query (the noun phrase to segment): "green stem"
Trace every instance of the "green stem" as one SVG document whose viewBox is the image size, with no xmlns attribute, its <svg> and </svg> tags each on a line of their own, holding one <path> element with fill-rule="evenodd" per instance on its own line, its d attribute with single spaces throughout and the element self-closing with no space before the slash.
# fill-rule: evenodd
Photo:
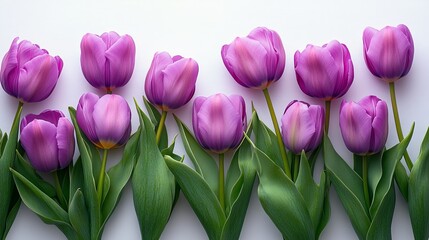
<svg viewBox="0 0 429 240">
<path fill-rule="evenodd" d="M 362 159 L 362 167 L 363 175 L 362 173 L 363 183 L 364 195 L 366 204 L 369 209 L 370 205 L 370 202 L 368 182 L 368 160 L 367 156 L 363 156 Z"/>
<path fill-rule="evenodd" d="M 398 108 L 396 98 L 395 87 L 394 82 L 390 82 L 389 84 L 390 94 L 393 111 L 395 123 L 397 134 L 399 141 L 402 141 L 404 138 L 402 130 L 400 121 Z M 404 158 L 408 168 L 411 171 L 413 164 L 407 151 L 406 149 L 404 153 Z"/>
<path fill-rule="evenodd" d="M 298 176 L 299 170 L 300 159 L 300 155 L 298 154 L 295 155 L 294 164 L 294 170 L 293 168 L 294 173 L 293 175 L 294 179 L 292 180 L 296 181 Z"/>
<path fill-rule="evenodd" d="M 263 91 L 269 110 L 277 138 L 277 140 L 279 147 L 284 166 L 284 170 L 287 176 L 291 179 L 291 172 L 287 156 L 282 138 L 279 127 L 278 123 L 274 110 L 270 95 L 267 88 L 266 87 Z"/>
<path fill-rule="evenodd" d="M 330 117 L 331 100 L 326 100 L 325 103 L 325 124 L 324 129 L 326 134 L 328 134 L 329 131 Z"/>
<path fill-rule="evenodd" d="M 224 153 L 220 153 L 222 154 L 219 154 L 219 198 L 220 204 L 223 210 L 225 210 L 225 205 L 224 188 Z"/>
<path fill-rule="evenodd" d="M 157 145 L 159 144 L 161 136 L 162 130 L 163 132 L 164 124 L 166 119 L 167 113 L 168 112 L 163 110 L 162 113 L 160 121 L 158 125 L 157 131 L 156 134 L 156 141 Z"/>
<path fill-rule="evenodd" d="M 105 172 L 107 159 L 108 153 L 108 149 L 104 149 L 103 151 L 103 155 L 101 168 L 99 176 L 97 191 L 98 199 L 100 202 L 101 203 L 102 201 L 103 191 Z"/>
<path fill-rule="evenodd" d="M 57 171 L 55 171 L 51 174 L 53 174 L 55 185 L 57 196 L 60 203 L 62 205 L 65 207 L 66 207 L 66 203 L 64 195 L 62 190 L 60 181 L 58 176 Z"/>
</svg>

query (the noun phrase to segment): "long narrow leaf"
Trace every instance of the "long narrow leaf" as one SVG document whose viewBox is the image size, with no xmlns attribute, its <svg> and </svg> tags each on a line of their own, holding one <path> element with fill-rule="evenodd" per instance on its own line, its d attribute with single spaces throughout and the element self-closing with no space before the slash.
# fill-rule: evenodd
<svg viewBox="0 0 429 240">
<path fill-rule="evenodd" d="M 88 213 L 85 203 L 85 200 L 81 190 L 79 188 L 75 193 L 71 199 L 70 205 L 68 210 L 70 222 L 73 227 L 74 228 L 81 239 L 90 239 L 90 225 Z"/>
</svg>

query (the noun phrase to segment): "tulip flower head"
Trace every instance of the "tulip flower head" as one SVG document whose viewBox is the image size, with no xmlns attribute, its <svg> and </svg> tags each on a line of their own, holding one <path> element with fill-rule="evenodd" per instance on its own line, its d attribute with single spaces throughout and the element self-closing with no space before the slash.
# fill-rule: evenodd
<svg viewBox="0 0 429 240">
<path fill-rule="evenodd" d="M 407 26 L 402 24 L 395 27 L 387 26 L 379 31 L 373 28 L 368 27 L 364 30 L 363 37 L 364 56 L 366 64 L 372 74 L 388 82 L 392 82 L 406 75 L 410 70 L 413 61 L 414 49 L 414 45 L 412 36 Z"/>
<path fill-rule="evenodd" d="M 91 85 L 96 88 L 108 91 L 121 87 L 128 83 L 133 73 L 135 62 L 135 44 L 131 36 L 127 35 L 121 36 L 114 32 L 107 32 L 109 33 L 104 33 L 100 36 L 89 33 L 83 36 L 81 43 L 81 65 L 84 76 Z"/>
<path fill-rule="evenodd" d="M 235 80 L 239 84 L 247 88 L 262 89 L 266 89 L 271 83 L 280 79 L 284 71 L 285 65 L 285 53 L 283 45 L 279 35 L 275 31 L 262 27 L 258 27 L 251 31 L 251 33 L 246 37 L 241 38 L 237 37 L 231 44 L 223 46 L 221 53 L 223 61 L 227 69 Z"/>
<path fill-rule="evenodd" d="M 125 99 L 119 95 L 113 94 L 107 94 L 100 98 L 96 95 L 92 93 L 87 93 L 82 95 L 77 106 L 76 116 L 77 122 L 79 126 L 89 140 L 98 147 L 102 149 L 110 149 L 119 147 L 125 144 L 129 139 L 131 131 L 131 111 Z"/>
<path fill-rule="evenodd" d="M 294 58 L 295 72 L 299 86 L 304 93 L 312 97 L 328 100 L 336 99 L 344 95 L 348 90 L 353 82 L 354 74 L 353 64 L 350 55 L 348 48 L 344 45 L 335 40 L 320 47 L 312 45 L 308 45 L 303 52 L 296 51 Z"/>
<path fill-rule="evenodd" d="M 50 172 L 67 167 L 71 163 L 74 153 L 75 145 L 73 124 L 66 118 L 65 118 L 63 113 L 59 111 L 47 110 L 38 115 L 30 114 L 23 118 L 21 122 L 21 134 L 20 141 L 29 159 L 30 164 L 38 171 L 45 172 Z"/>
<path fill-rule="evenodd" d="M 191 58 L 184 58 L 178 55 L 172 57 L 166 52 L 161 52 L 155 54 L 150 68 L 146 76 L 145 87 L 146 96 L 151 103 L 157 106 L 164 111 L 168 111 L 172 109 L 177 109 L 188 103 L 194 94 L 195 90 L 195 86 L 199 69 L 197 62 Z"/>
<path fill-rule="evenodd" d="M 28 41 L 24 40 L 18 43 L 18 38 L 15 38 L 12 43 L 9 50 L 5 55 L 1 64 L 0 77 L 0 81 L 3 88 L 8 94 L 24 102 L 39 102 L 47 98 L 52 92 L 57 82 L 63 66 L 61 58 L 57 56 L 53 57 L 47 51 Z"/>
<path fill-rule="evenodd" d="M 368 96 L 357 102 L 349 102 L 343 101 L 340 108 L 340 128 L 342 136 L 347 147 L 353 153 L 360 155 L 369 155 L 381 151 L 385 145 L 388 133 L 388 112 L 386 103 L 375 96 Z"/>
<path fill-rule="evenodd" d="M 243 138 L 247 125 L 244 99 L 240 96 L 234 95 L 228 97 L 222 94 L 217 94 L 209 97 L 199 97 L 195 99 L 193 106 L 193 113 L 192 118 L 194 133 L 200 145 L 209 150 L 216 153 L 223 153 L 238 146 Z"/>
<path fill-rule="evenodd" d="M 324 116 L 324 109 L 318 105 L 310 105 L 305 102 L 294 100 L 287 107 L 281 120 L 282 126 L 281 125 L 283 139 L 285 146 L 295 154 L 299 154 L 303 151 L 308 152 L 314 150 L 321 142 L 323 134 Z"/>
</svg>

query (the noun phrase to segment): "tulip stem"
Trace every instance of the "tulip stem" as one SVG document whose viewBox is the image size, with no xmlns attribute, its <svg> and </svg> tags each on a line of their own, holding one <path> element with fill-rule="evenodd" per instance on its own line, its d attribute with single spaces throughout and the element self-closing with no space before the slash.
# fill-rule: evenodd
<svg viewBox="0 0 429 240">
<path fill-rule="evenodd" d="M 294 173 L 294 175 L 293 173 L 294 179 L 292 180 L 296 181 L 298 176 L 299 171 L 300 159 L 300 155 L 298 154 L 295 155 L 294 164 L 294 170 L 293 168 Z"/>
<path fill-rule="evenodd" d="M 60 204 L 66 207 L 64 194 L 63 194 L 60 181 L 58 176 L 57 171 L 55 171 L 51 174 L 53 174 L 55 185 L 56 190 L 58 199 Z"/>
<path fill-rule="evenodd" d="M 368 182 L 368 158 L 367 156 L 363 156 L 362 159 L 362 169 L 363 173 L 362 176 L 363 180 L 363 184 L 364 196 L 366 204 L 369 209 L 370 205 L 370 202 Z"/>
<path fill-rule="evenodd" d="M 168 112 L 163 110 L 161 116 L 158 126 L 156 134 L 156 142 L 158 146 L 160 141 L 162 131 L 163 131 L 164 126 L 167 114 L 167 113 Z"/>
<path fill-rule="evenodd" d="M 225 209 L 225 205 L 224 188 L 224 153 L 220 153 L 222 154 L 219 154 L 219 201 L 221 206 L 224 211 Z"/>
<path fill-rule="evenodd" d="M 404 138 L 402 130 L 400 121 L 398 108 L 396 98 L 395 87 L 394 82 L 390 82 L 389 84 L 391 101 L 392 105 L 395 123 L 397 134 L 399 141 L 402 141 Z M 404 152 L 404 158 L 408 168 L 411 171 L 413 164 L 407 151 L 406 149 Z"/>
<path fill-rule="evenodd" d="M 279 147 L 284 166 L 284 170 L 287 176 L 291 179 L 291 172 L 287 156 L 282 138 L 279 127 L 278 123 L 274 110 L 271 98 L 267 88 L 266 87 L 263 91 L 269 110 L 273 124 L 277 138 L 277 140 Z"/>
<path fill-rule="evenodd" d="M 103 193 L 104 180 L 106 167 L 107 158 L 108 154 L 108 149 L 104 149 L 103 152 L 102 163 L 100 171 L 98 184 L 97 191 L 98 198 L 101 205 Z"/>
<path fill-rule="evenodd" d="M 330 120 L 330 114 L 331 104 L 331 100 L 326 100 L 325 103 L 325 124 L 324 126 L 325 134 L 328 134 L 329 130 Z"/>
</svg>

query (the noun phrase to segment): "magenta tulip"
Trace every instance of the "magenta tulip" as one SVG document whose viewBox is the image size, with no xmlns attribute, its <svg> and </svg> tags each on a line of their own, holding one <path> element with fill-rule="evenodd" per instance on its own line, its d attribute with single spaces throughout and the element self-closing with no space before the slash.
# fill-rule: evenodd
<svg viewBox="0 0 429 240">
<path fill-rule="evenodd" d="M 197 62 L 191 58 L 184 58 L 178 55 L 172 57 L 166 52 L 161 52 L 155 54 L 150 68 L 146 76 L 145 87 L 146 96 L 151 103 L 157 106 L 164 111 L 167 111 L 172 109 L 176 109 L 188 103 L 194 94 L 195 90 L 195 86 L 199 69 Z"/>
<path fill-rule="evenodd" d="M 294 58 L 295 72 L 299 86 L 304 93 L 312 97 L 319 98 L 329 101 L 343 96 L 348 90 L 353 82 L 354 74 L 353 65 L 348 48 L 344 45 L 334 40 L 329 43 L 324 45 L 321 47 L 310 45 L 308 45 L 303 52 L 296 51 Z"/>
<path fill-rule="evenodd" d="M 388 112 L 386 103 L 375 96 L 368 96 L 356 103 L 343 101 L 340 108 L 340 129 L 345 143 L 348 149 L 352 152 L 359 155 L 369 155 L 381 151 L 386 143 L 388 132 Z"/>
<path fill-rule="evenodd" d="M 282 135 L 285 146 L 295 154 L 299 154 L 303 151 L 308 152 L 314 150 L 321 142 L 323 134 L 324 114 L 324 109 L 318 105 L 310 105 L 305 102 L 294 100 L 287 107 L 281 120 L 282 124 Z"/>
<path fill-rule="evenodd" d="M 57 56 L 53 57 L 47 51 L 28 41 L 24 40 L 18 43 L 18 38 L 15 38 L 12 43 L 9 50 L 4 57 L 2 62 L 0 74 L 0 81 L 3 88 L 8 94 L 15 97 L 21 101 L 26 102 L 39 102 L 47 98 L 52 92 L 57 82 L 63 66 L 61 58 Z"/>
<path fill-rule="evenodd" d="M 387 26 L 379 31 L 370 27 L 365 28 L 363 35 L 364 55 L 366 65 L 372 74 L 388 82 L 392 82 L 406 75 L 410 70 L 413 61 L 414 49 L 413 39 L 409 29 L 405 25 L 401 24 L 396 27 Z"/>
<path fill-rule="evenodd" d="M 216 153 L 223 153 L 238 146 L 242 139 L 247 125 L 244 99 L 240 96 L 234 95 L 228 97 L 222 94 L 217 94 L 209 97 L 199 97 L 195 99 L 193 106 L 193 113 L 192 118 L 194 133 L 200 145 L 207 149 Z"/>
<path fill-rule="evenodd" d="M 109 33 L 104 33 L 100 36 L 88 33 L 82 38 L 81 45 L 81 65 L 84 76 L 91 85 L 96 88 L 108 91 L 121 87 L 128 83 L 133 73 L 135 62 L 135 44 L 131 36 L 127 35 L 121 36 L 114 32 L 107 32 Z"/>
<path fill-rule="evenodd" d="M 227 69 L 235 80 L 239 84 L 247 88 L 262 89 L 266 89 L 271 83 L 280 79 L 284 71 L 285 65 L 285 51 L 279 35 L 274 31 L 262 27 L 258 27 L 251 32 L 248 36 L 243 38 L 237 37 L 231 44 L 223 46 L 221 53 L 223 61 Z"/>
<path fill-rule="evenodd" d="M 111 94 L 107 94 L 100 98 L 96 95 L 92 93 L 86 93 L 80 98 L 76 113 L 77 123 L 88 139 L 98 147 L 102 149 L 110 149 L 122 146 L 126 143 L 130 136 L 131 130 L 131 111 L 125 99 L 119 95 Z"/>
<path fill-rule="evenodd" d="M 50 172 L 67 167 L 71 162 L 73 158 L 75 145 L 74 136 L 74 130 L 70 121 L 59 111 L 47 110 L 38 115 L 30 114 L 23 118 L 21 122 L 21 143 L 28 157 L 31 164 L 37 171 L 46 172 Z"/>
</svg>

